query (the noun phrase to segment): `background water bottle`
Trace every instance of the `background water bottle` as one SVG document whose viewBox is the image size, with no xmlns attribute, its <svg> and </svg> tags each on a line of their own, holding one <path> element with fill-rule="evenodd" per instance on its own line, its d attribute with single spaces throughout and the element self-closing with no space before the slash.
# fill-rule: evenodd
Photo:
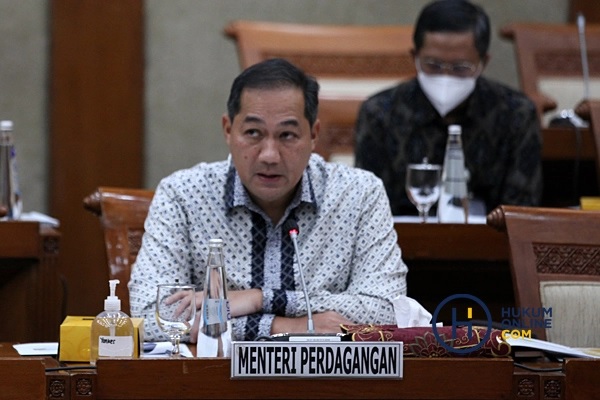
<svg viewBox="0 0 600 400">
<path fill-rule="evenodd" d="M 209 252 L 206 271 L 206 277 L 203 292 L 203 300 L 197 344 L 197 357 L 231 357 L 232 334 L 231 319 L 229 304 L 227 299 L 226 278 L 223 250 L 223 241 L 220 239 L 211 239 L 209 242 Z"/>
<path fill-rule="evenodd" d="M 442 176 L 442 189 L 438 205 L 438 217 L 440 222 L 449 223 L 468 223 L 469 204 L 467 186 L 467 175 L 465 167 L 463 147 L 462 146 L 462 131 L 460 125 L 450 125 L 448 128 L 448 136 L 444 161 Z"/>
<path fill-rule="evenodd" d="M 22 203 L 19 188 L 16 165 L 16 153 L 13 138 L 13 122 L 8 120 L 4 120 L 0 122 L 0 205 L 6 208 L 7 214 L 3 219 L 15 220 L 20 218 L 22 209 Z"/>
</svg>

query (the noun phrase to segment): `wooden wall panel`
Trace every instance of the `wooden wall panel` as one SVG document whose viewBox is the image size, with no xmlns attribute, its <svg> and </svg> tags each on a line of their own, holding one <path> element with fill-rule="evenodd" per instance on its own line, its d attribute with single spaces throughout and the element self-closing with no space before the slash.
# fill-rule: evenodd
<svg viewBox="0 0 600 400">
<path fill-rule="evenodd" d="M 62 236 L 59 263 L 68 285 L 67 313 L 73 315 L 94 315 L 102 311 L 103 301 L 108 292 L 108 271 L 102 233 L 98 219 L 83 209 L 82 200 L 99 185 L 141 187 L 143 176 L 143 139 L 144 57 L 143 0 L 50 0 L 51 51 L 49 116 L 50 120 L 50 164 L 49 201 L 51 214 L 60 219 Z"/>
<path fill-rule="evenodd" d="M 572 22 L 576 22 L 578 14 L 581 12 L 585 17 L 587 23 L 600 23 L 600 2 L 597 0 L 570 0 L 570 11 L 569 20 Z"/>
</svg>

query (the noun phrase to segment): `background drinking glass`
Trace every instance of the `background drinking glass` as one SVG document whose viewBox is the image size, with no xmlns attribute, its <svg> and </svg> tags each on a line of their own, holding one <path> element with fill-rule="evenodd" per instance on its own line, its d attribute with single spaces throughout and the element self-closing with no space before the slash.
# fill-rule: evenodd
<svg viewBox="0 0 600 400">
<path fill-rule="evenodd" d="M 409 164 L 406 173 L 406 189 L 408 197 L 417 209 L 422 222 L 426 222 L 428 213 L 433 204 L 439 199 L 441 186 L 441 165 L 430 164 L 425 161 L 419 164 Z"/>
</svg>

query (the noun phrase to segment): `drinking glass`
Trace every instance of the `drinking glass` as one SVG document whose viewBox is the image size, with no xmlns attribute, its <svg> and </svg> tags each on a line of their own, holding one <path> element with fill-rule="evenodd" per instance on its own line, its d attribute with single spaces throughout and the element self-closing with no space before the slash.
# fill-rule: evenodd
<svg viewBox="0 0 600 400">
<path fill-rule="evenodd" d="M 416 206 L 422 223 L 426 222 L 429 211 L 431 207 L 440 198 L 441 182 L 441 165 L 431 164 L 424 162 L 419 164 L 409 164 L 407 168 L 405 186 L 408 197 L 412 203 Z"/>
<path fill-rule="evenodd" d="M 157 291 L 156 314 L 156 319 L 160 328 L 170 337 L 173 346 L 171 352 L 171 357 L 176 358 L 180 356 L 179 344 L 182 336 L 190 331 L 194 323 L 196 316 L 196 305 L 195 286 L 186 284 L 174 283 L 176 284 L 164 284 L 158 285 Z"/>
</svg>

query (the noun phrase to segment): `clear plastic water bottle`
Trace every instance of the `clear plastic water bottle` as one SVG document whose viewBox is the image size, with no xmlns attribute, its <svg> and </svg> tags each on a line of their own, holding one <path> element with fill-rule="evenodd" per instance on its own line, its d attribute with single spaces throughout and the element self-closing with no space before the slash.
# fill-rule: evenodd
<svg viewBox="0 0 600 400">
<path fill-rule="evenodd" d="M 211 239 L 209 242 L 209 252 L 206 271 L 206 277 L 203 292 L 203 299 L 197 344 L 197 357 L 231 357 L 232 335 L 231 317 L 229 303 L 227 298 L 226 279 L 226 275 L 223 251 L 223 241 L 220 239 Z"/>
<path fill-rule="evenodd" d="M 6 207 L 7 215 L 1 219 L 10 220 L 16 220 L 20 218 L 22 210 L 22 203 L 17 175 L 16 158 L 16 153 L 13 138 L 13 122 L 8 120 L 0 121 L 0 206 Z"/>
<path fill-rule="evenodd" d="M 448 136 L 444 161 L 442 175 L 442 188 L 438 205 L 438 217 L 440 222 L 447 223 L 468 223 L 469 203 L 467 185 L 467 172 L 465 168 L 464 155 L 462 144 L 462 128 L 458 125 L 450 125 L 448 128 Z"/>
</svg>

